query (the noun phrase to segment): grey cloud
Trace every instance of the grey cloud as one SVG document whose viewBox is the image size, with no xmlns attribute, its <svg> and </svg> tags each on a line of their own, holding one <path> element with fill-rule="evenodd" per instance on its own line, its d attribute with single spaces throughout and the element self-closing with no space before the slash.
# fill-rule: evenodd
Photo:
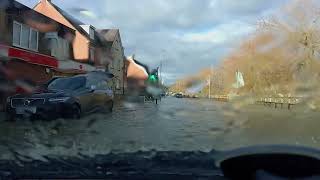
<svg viewBox="0 0 320 180">
<path fill-rule="evenodd" d="M 204 31 L 212 29 L 221 25 L 231 23 L 236 20 L 243 23 L 244 25 L 254 23 L 258 17 L 269 11 L 273 8 L 284 4 L 287 0 L 216 0 L 140 0 L 138 1 L 128 0 L 51 0 L 56 4 L 83 21 L 99 28 L 119 28 L 127 56 L 136 53 L 137 58 L 141 61 L 148 64 L 152 68 L 158 67 L 160 60 L 166 60 L 164 63 L 164 72 L 171 75 L 167 77 L 169 82 L 173 81 L 172 77 L 180 77 L 185 74 L 195 73 L 201 69 L 217 63 L 223 57 L 235 47 L 239 41 L 245 34 L 240 34 L 236 36 L 230 36 L 227 40 L 220 43 L 208 42 L 186 42 L 178 38 L 177 35 L 186 33 Z M 91 10 L 98 18 L 93 19 L 72 11 L 79 8 Z M 33 0 L 19 0 L 29 4 Z M 32 5 L 38 1 L 34 0 Z"/>
<path fill-rule="evenodd" d="M 167 29 L 186 30 L 206 27 L 210 24 L 213 25 L 224 21 L 231 20 L 235 18 L 239 19 L 248 18 L 248 16 L 254 15 L 255 16 L 267 8 L 276 4 L 280 4 L 279 0 L 272 0 L 268 1 L 262 0 L 200 0 L 161 0 L 163 1 L 155 0 L 140 0 L 139 2 L 130 0 L 124 0 L 120 1 L 116 0 L 107 0 L 105 4 L 105 8 L 100 8 L 101 12 L 103 12 L 104 16 L 111 19 L 121 26 L 146 30 L 159 29 Z M 213 6 L 209 5 L 215 2 Z"/>
<path fill-rule="evenodd" d="M 216 7 L 219 7 L 219 10 L 218 8 L 216 9 L 220 12 L 224 12 L 233 15 L 250 15 L 260 13 L 260 12 L 265 10 L 268 7 L 270 7 L 278 5 L 286 1 L 284 0 L 268 0 L 270 1 L 262 0 L 243 0 L 239 1 L 235 0 L 216 0 Z"/>
</svg>

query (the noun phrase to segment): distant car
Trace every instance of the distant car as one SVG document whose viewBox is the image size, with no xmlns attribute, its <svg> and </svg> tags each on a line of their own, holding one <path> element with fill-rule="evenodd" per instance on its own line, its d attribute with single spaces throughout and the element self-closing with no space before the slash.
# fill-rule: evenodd
<svg viewBox="0 0 320 180">
<path fill-rule="evenodd" d="M 198 98 L 198 96 L 196 95 L 191 95 L 191 98 Z"/>
<path fill-rule="evenodd" d="M 6 111 L 8 120 L 13 120 L 17 117 L 33 117 L 45 119 L 53 119 L 61 117 L 64 118 L 69 118 L 78 119 L 84 114 L 100 109 L 112 111 L 113 107 L 113 92 L 108 86 L 106 81 L 96 77 L 93 75 L 79 75 L 72 77 L 68 77 L 56 78 L 49 82 L 44 89 L 39 90 L 31 94 L 20 94 L 7 98 L 7 109 Z"/>
<path fill-rule="evenodd" d="M 183 94 L 181 93 L 176 93 L 175 96 L 177 98 L 183 98 Z"/>
</svg>

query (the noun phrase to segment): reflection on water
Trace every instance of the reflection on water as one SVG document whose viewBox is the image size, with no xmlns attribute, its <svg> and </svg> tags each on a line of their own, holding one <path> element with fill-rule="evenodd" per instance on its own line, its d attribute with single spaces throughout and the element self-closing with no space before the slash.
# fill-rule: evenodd
<svg viewBox="0 0 320 180">
<path fill-rule="evenodd" d="M 320 135 L 318 128 L 320 125 L 318 118 L 320 114 L 319 112 L 312 111 L 304 105 L 296 105 L 292 110 L 282 109 L 276 109 L 268 107 L 253 105 L 249 105 L 239 114 L 240 119 L 245 122 L 241 128 L 232 129 L 229 134 L 225 134 L 224 138 L 226 141 L 224 148 L 232 148 L 241 146 L 261 144 L 293 144 L 317 147 L 318 149 L 320 146 L 318 139 Z"/>
<path fill-rule="evenodd" d="M 129 106 L 118 105 L 113 113 L 105 114 L 93 114 L 78 120 L 59 119 L 54 121 L 35 121 L 1 122 L 0 124 L 3 128 L 0 135 L 0 144 L 1 158 L 24 159 L 29 156 L 35 159 L 43 159 L 42 155 L 55 155 L 78 156 L 82 154 L 92 156 L 96 154 L 106 154 L 110 152 L 131 152 L 141 150 L 178 150 L 182 151 L 193 150 L 209 151 L 213 149 L 227 149 L 241 146 L 259 144 L 298 144 L 319 147 L 320 134 L 318 130 L 320 123 L 317 118 L 319 113 L 311 111 L 306 111 L 304 107 L 295 106 L 290 112 L 286 109 L 275 109 L 268 107 L 253 105 L 244 106 L 240 109 L 226 108 L 232 106 L 228 103 L 214 102 L 210 100 L 165 98 L 158 106 L 152 103 L 140 103 Z"/>
</svg>

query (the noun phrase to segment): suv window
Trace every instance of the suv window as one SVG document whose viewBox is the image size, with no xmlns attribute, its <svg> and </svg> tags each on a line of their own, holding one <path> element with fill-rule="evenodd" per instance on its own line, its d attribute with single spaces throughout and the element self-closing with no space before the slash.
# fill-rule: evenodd
<svg viewBox="0 0 320 180">
<path fill-rule="evenodd" d="M 99 83 L 98 81 L 96 88 L 99 90 L 105 90 L 109 89 L 108 86 L 107 82 L 105 81 L 100 81 Z"/>
<path fill-rule="evenodd" d="M 87 77 L 86 87 L 89 88 L 92 86 L 93 86 L 97 87 L 99 80 L 99 79 L 92 77 Z"/>
<path fill-rule="evenodd" d="M 86 83 L 86 78 L 84 77 L 72 77 L 70 78 L 58 78 L 49 83 L 48 88 L 48 89 L 65 90 L 74 90 L 82 88 Z"/>
</svg>

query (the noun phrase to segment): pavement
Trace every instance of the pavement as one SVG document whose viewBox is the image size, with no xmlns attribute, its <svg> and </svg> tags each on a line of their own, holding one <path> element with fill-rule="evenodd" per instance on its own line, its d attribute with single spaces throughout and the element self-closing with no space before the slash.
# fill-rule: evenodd
<svg viewBox="0 0 320 180">
<path fill-rule="evenodd" d="M 166 97 L 157 105 L 151 102 L 141 103 L 136 103 L 125 101 L 116 105 L 112 113 L 96 113 L 77 120 L 58 119 L 53 121 L 25 121 L 8 122 L 0 121 L 0 159 L 26 159 L 26 157 L 42 160 L 44 156 L 77 156 L 81 155 L 92 156 L 100 154 L 133 152 L 154 150 L 159 151 L 199 151 L 208 152 L 213 149 L 223 150 L 250 145 L 267 144 L 296 144 L 320 147 L 320 133 L 318 129 L 320 125 L 318 118 L 320 114 L 313 112 L 306 114 L 296 111 L 287 111 L 260 106 L 249 106 L 245 108 L 239 109 L 239 104 L 233 104 L 205 99 L 179 99 L 171 97 Z"/>
</svg>

